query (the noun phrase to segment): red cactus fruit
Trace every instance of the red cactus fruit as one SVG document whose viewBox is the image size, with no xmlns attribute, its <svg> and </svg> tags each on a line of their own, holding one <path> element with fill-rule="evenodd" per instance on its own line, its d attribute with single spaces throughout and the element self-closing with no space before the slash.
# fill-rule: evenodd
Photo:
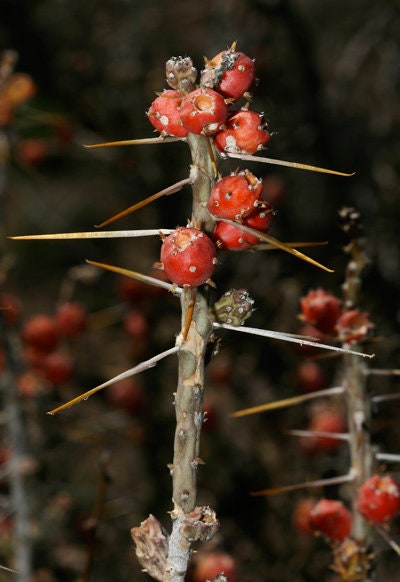
<svg viewBox="0 0 400 582">
<path fill-rule="evenodd" d="M 254 61 L 244 53 L 231 49 L 219 53 L 212 60 L 206 60 L 205 67 L 201 74 L 200 84 L 206 87 L 210 87 L 221 93 L 226 98 L 237 100 L 250 88 L 255 79 L 256 70 Z"/>
<path fill-rule="evenodd" d="M 180 227 L 164 239 L 161 249 L 161 261 L 165 272 L 169 279 L 178 285 L 188 285 L 194 287 L 199 286 L 207 282 L 210 278 L 214 270 L 217 263 L 217 251 L 215 245 L 209 237 L 203 232 L 195 228 Z"/>
<path fill-rule="evenodd" d="M 60 385 L 67 383 L 72 377 L 74 370 L 74 361 L 70 354 L 69 354 L 64 351 L 53 351 L 45 356 L 41 363 L 40 371 L 47 380 L 53 384 Z"/>
<path fill-rule="evenodd" d="M 346 424 L 342 415 L 333 410 L 317 410 L 314 413 L 307 427 L 307 431 L 332 434 L 336 433 L 340 434 L 346 432 Z M 333 451 L 338 449 L 345 441 L 340 439 L 327 436 L 315 436 L 311 437 L 305 437 L 301 439 L 301 445 L 304 451 L 312 454 L 321 451 Z"/>
<path fill-rule="evenodd" d="M 46 352 L 53 350 L 57 345 L 59 338 L 59 332 L 57 324 L 54 318 L 44 314 L 37 314 L 28 319 L 24 324 L 22 328 L 22 338 L 25 343 L 30 346 Z"/>
<path fill-rule="evenodd" d="M 211 89 L 205 88 L 200 88 L 191 92 L 183 97 L 180 108 L 180 117 L 184 127 L 189 131 L 197 135 L 213 135 L 219 130 L 226 120 L 228 115 L 228 107 L 222 95 Z"/>
<path fill-rule="evenodd" d="M 263 149 L 263 148 L 270 139 L 271 135 L 266 123 L 263 117 L 260 113 L 243 108 L 230 116 L 227 121 L 224 128 L 215 135 L 214 142 L 218 150 L 229 153 L 237 153 L 252 154 Z"/>
<path fill-rule="evenodd" d="M 235 582 L 236 578 L 236 566 L 233 557 L 227 553 L 220 551 L 213 551 L 197 557 L 198 559 L 194 571 L 193 578 L 193 582 L 205 582 L 209 580 L 214 580 L 219 574 L 223 573 L 229 582 Z"/>
<path fill-rule="evenodd" d="M 352 516 L 350 512 L 341 501 L 322 499 L 315 504 L 311 511 L 309 521 L 311 529 L 316 533 L 320 533 L 332 540 L 339 541 L 343 541 L 350 534 L 352 522 Z"/>
<path fill-rule="evenodd" d="M 336 324 L 341 314 L 341 303 L 339 299 L 329 292 L 321 288 L 314 290 L 310 290 L 307 295 L 300 299 L 300 304 L 302 315 L 302 319 L 316 328 L 323 333 L 329 335 L 336 335 Z"/>
<path fill-rule="evenodd" d="M 87 314 L 85 308 L 80 303 L 73 301 L 69 301 L 61 304 L 57 309 L 55 315 L 55 319 L 59 330 L 62 335 L 70 337 L 77 336 L 84 332 L 87 327 Z"/>
<path fill-rule="evenodd" d="M 367 336 L 369 331 L 373 326 L 372 322 L 370 321 L 368 313 L 356 309 L 343 312 L 336 322 L 336 328 L 338 339 L 343 342 L 350 343 L 361 341 L 363 339 Z"/>
<path fill-rule="evenodd" d="M 179 91 L 170 89 L 172 90 L 164 90 L 152 103 L 147 113 L 148 118 L 151 124 L 163 135 L 170 135 L 178 137 L 186 137 L 188 131 L 183 125 L 180 116 L 179 108 L 181 104 L 183 96 Z"/>
<path fill-rule="evenodd" d="M 323 368 L 316 361 L 308 359 L 301 362 L 297 369 L 297 383 L 301 391 L 306 393 L 320 390 L 326 388 L 327 384 L 327 377 Z"/>
<path fill-rule="evenodd" d="M 312 510 L 316 504 L 316 499 L 312 497 L 300 497 L 297 501 L 294 507 L 292 515 L 292 523 L 294 528 L 300 533 L 308 535 L 312 535 L 314 531 L 311 526 L 310 521 L 310 515 Z"/>
<path fill-rule="evenodd" d="M 236 251 L 248 249 L 260 242 L 260 239 L 254 235 L 245 232 L 239 228 L 220 221 L 215 226 L 212 237 L 220 250 L 225 250 Z M 261 232 L 267 232 L 271 225 L 273 215 L 268 204 L 265 203 L 266 208 L 258 208 L 250 214 L 242 219 L 242 224 Z"/>
<path fill-rule="evenodd" d="M 207 207 L 211 214 L 218 218 L 224 218 L 232 220 L 240 219 L 250 214 L 256 208 L 262 189 L 262 182 L 253 174 L 247 170 L 243 170 L 224 177 L 217 182 L 212 189 L 210 197 L 207 204 Z"/>
<path fill-rule="evenodd" d="M 357 501 L 357 511 L 368 521 L 375 524 L 381 524 L 391 520 L 400 511 L 400 491 L 399 484 L 390 475 L 381 475 L 375 474 L 370 477 L 360 488 Z"/>
</svg>

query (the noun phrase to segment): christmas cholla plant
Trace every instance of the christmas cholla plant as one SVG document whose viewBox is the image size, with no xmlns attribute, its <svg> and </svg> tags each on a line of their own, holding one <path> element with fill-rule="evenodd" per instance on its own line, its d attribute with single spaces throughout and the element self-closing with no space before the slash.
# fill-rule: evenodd
<svg viewBox="0 0 400 582">
<path fill-rule="evenodd" d="M 271 135 L 261 113 L 250 111 L 248 91 L 255 81 L 255 68 L 253 60 L 237 51 L 235 44 L 206 63 L 197 86 L 198 74 L 190 58 L 171 58 L 166 64 L 166 78 L 169 88 L 159 93 L 148 110 L 148 119 L 159 133 L 159 137 L 98 144 L 89 147 L 97 147 L 185 141 L 190 149 L 192 160 L 189 176 L 103 222 L 99 227 L 106 225 L 163 196 L 169 195 L 190 184 L 192 190 L 191 218 L 186 225 L 177 227 L 173 230 L 162 228 L 127 231 L 97 231 L 93 233 L 67 233 L 13 237 L 29 239 L 162 236 L 160 267 L 171 282 L 110 265 L 89 262 L 105 269 L 154 285 L 168 289 L 181 299 L 182 325 L 174 346 L 51 411 L 50 415 L 83 400 L 109 385 L 147 369 L 171 354 L 178 354 L 178 383 L 175 395 L 176 424 L 173 459 L 170 468 L 173 484 L 172 530 L 168 536 L 155 516 L 151 516 L 131 531 L 139 562 L 153 579 L 167 582 L 184 582 L 193 543 L 211 540 L 219 525 L 215 512 L 209 506 L 197 506 L 197 471 L 200 464 L 200 436 L 203 420 L 204 367 L 207 351 L 216 331 L 221 328 L 350 353 L 349 349 L 331 346 L 288 334 L 243 326 L 253 309 L 253 301 L 244 289 L 227 291 L 211 306 L 208 287 L 214 285 L 211 278 L 217 266 L 219 252 L 233 250 L 279 248 L 321 269 L 331 271 L 290 244 L 281 242 L 268 234 L 272 216 L 272 205 L 261 198 L 261 180 L 244 168 L 224 177 L 219 170 L 226 159 L 235 158 L 345 176 L 341 172 L 253 155 L 262 150 Z M 222 582 L 226 577 L 222 571 L 214 578 Z M 236 104 L 242 99 L 246 102 L 241 106 Z M 359 357 L 366 354 L 351 352 Z"/>
</svg>

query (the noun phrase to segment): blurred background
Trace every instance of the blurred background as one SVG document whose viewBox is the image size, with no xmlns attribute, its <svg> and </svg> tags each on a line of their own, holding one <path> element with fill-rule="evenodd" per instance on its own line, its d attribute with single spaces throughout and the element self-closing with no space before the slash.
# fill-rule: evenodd
<svg viewBox="0 0 400 582">
<path fill-rule="evenodd" d="M 2 120 L 0 152 L 1 278 L 3 292 L 17 300 L 19 312 L 12 333 L 20 337 L 27 321 L 37 313 L 53 317 L 61 303 L 72 300 L 84 306 L 88 322 L 83 332 L 60 340 L 60 350 L 72 359 L 72 372 L 61 379 L 40 375 L 25 352 L 18 360 L 16 383 L 26 442 L 28 491 L 35 581 L 92 580 L 146 580 L 134 556 L 129 531 L 152 512 L 168 529 L 172 487 L 166 464 L 171 463 L 174 420 L 172 397 L 177 376 L 174 357 L 141 375 L 126 388 L 109 389 L 52 418 L 45 412 L 172 345 L 180 324 L 178 299 L 87 266 L 85 258 L 151 274 L 159 253 L 159 238 L 24 242 L 7 240 L 10 235 L 94 230 L 94 226 L 119 211 L 187 176 L 190 158 L 183 143 L 86 150 L 82 144 L 154 136 L 145 113 L 156 93 L 166 88 L 164 64 L 172 56 L 191 56 L 199 71 L 205 61 L 237 41 L 237 48 L 255 59 L 259 82 L 253 93 L 252 108 L 263 112 L 273 134 L 265 155 L 355 173 L 349 179 L 274 166 L 245 164 L 266 183 L 266 192 L 277 212 L 271 234 L 283 241 L 328 241 L 328 245 L 308 250 L 309 255 L 336 270 L 331 275 L 281 252 L 225 254 L 215 277 L 219 294 L 233 287 L 247 289 L 256 302 L 250 325 L 295 333 L 299 331 L 299 298 L 312 288 L 324 287 L 340 297 L 348 257 L 342 250 L 348 240 L 340 227 L 338 212 L 345 204 L 360 211 L 369 262 L 364 274 L 359 308 L 368 311 L 376 328 L 365 349 L 376 354 L 373 365 L 378 368 L 397 368 L 399 352 L 399 164 L 400 82 L 399 3 L 374 1 L 254 0 L 197 1 L 87 0 L 2 0 L 0 23 L 0 51 L 16 51 L 15 72 L 31 76 L 36 92 Z M 291 522 L 299 493 L 263 498 L 250 496 L 248 492 L 345 472 L 346 450 L 307 452 L 297 439 L 283 434 L 286 428 L 305 428 L 310 411 L 305 407 L 234 420 L 228 417 L 233 410 L 309 390 L 299 375 L 299 366 L 308 357 L 288 344 L 223 333 L 219 353 L 208 365 L 206 407 L 209 412 L 200 452 L 206 464 L 199 472 L 199 501 L 215 507 L 222 527 L 212 546 L 235 556 L 241 582 L 331 580 L 329 552 L 322 540 L 303 535 Z M 170 228 L 185 222 L 190 213 L 189 190 L 183 190 L 115 223 L 115 229 Z M 14 542 L 10 476 L 1 472 L 0 563 L 12 567 Z M 385 451 L 398 451 L 397 403 L 380 407 L 373 424 L 373 438 Z M 341 374 L 338 357 L 318 360 L 324 376 L 317 387 L 334 386 Z M 378 547 L 385 574 L 398 566 L 398 558 L 383 541 Z M 395 377 L 384 376 L 370 383 L 371 394 L 398 390 Z M 1 427 L 6 459 L 11 447 L 7 417 Z M 101 510 L 95 536 L 89 524 L 99 506 Z M 91 574 L 83 574 L 89 561 Z"/>
</svg>

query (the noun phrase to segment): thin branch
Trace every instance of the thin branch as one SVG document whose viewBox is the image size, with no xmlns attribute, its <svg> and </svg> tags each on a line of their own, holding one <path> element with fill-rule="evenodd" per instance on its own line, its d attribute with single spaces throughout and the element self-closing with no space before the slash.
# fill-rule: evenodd
<svg viewBox="0 0 400 582">
<path fill-rule="evenodd" d="M 106 264 L 90 260 L 86 260 L 86 263 L 113 272 L 132 278 L 145 283 L 165 289 L 176 295 L 180 295 L 182 292 L 182 288 L 177 286 L 176 284 L 172 284 L 162 280 L 130 270 Z"/>
<path fill-rule="evenodd" d="M 377 460 L 392 463 L 400 463 L 400 454 L 395 454 L 381 453 L 379 452 L 374 455 Z"/>
<path fill-rule="evenodd" d="M 95 238 L 99 239 L 106 238 L 130 238 L 150 236 L 160 236 L 160 233 L 168 235 L 174 231 L 171 229 L 157 228 L 159 229 L 130 230 L 112 231 L 103 231 L 60 233 L 44 234 L 32 235 L 12 236 L 6 237 L 12 240 L 46 240 L 69 239 L 88 239 Z"/>
<path fill-rule="evenodd" d="M 373 396 L 371 399 L 372 403 L 375 404 L 380 402 L 391 401 L 400 399 L 400 394 L 396 393 L 392 394 L 390 394 Z"/>
<path fill-rule="evenodd" d="M 224 323 L 218 323 L 214 322 L 214 327 L 236 331 L 264 337 L 296 343 L 303 345 L 308 345 L 343 353 L 347 353 L 366 358 L 373 358 L 375 354 L 368 354 L 325 344 L 304 339 L 304 338 L 285 333 L 243 326 L 235 326 Z"/>
<path fill-rule="evenodd" d="M 244 161 L 266 163 L 266 164 L 284 166 L 297 169 L 328 174 L 331 174 L 345 177 L 349 177 L 353 176 L 356 172 L 350 173 L 345 173 L 316 166 L 276 159 L 251 155 L 244 154 L 228 153 L 223 154 L 225 155 L 221 155 L 221 159 L 231 158 L 238 159 Z"/>
<path fill-rule="evenodd" d="M 400 369 L 370 369 L 368 368 L 364 371 L 365 375 L 390 376 L 396 376 L 400 375 Z"/>
<path fill-rule="evenodd" d="M 115 221 L 128 215 L 140 209 L 158 199 L 164 196 L 168 196 L 179 191 L 186 185 L 192 183 L 192 178 L 190 177 L 185 179 L 181 180 L 170 186 L 156 193 L 120 212 L 96 226 L 96 228 L 101 228 L 110 224 Z"/>
<path fill-rule="evenodd" d="M 261 240 L 274 246 L 288 253 L 293 255 L 302 260 L 314 265 L 328 272 L 335 272 L 332 270 L 290 246 L 286 243 L 282 242 L 267 234 L 246 226 L 237 222 L 227 219 L 219 218 L 219 220 L 237 228 L 247 233 L 257 237 Z"/>
<path fill-rule="evenodd" d="M 291 436 L 296 436 L 308 438 L 329 438 L 329 439 L 346 441 L 348 442 L 350 437 L 348 433 L 333 433 L 321 431 L 300 430 L 294 429 L 289 429 L 284 431 L 284 434 Z"/>
<path fill-rule="evenodd" d="M 294 242 L 282 242 L 286 245 L 295 248 L 309 247 L 324 246 L 329 243 L 326 241 L 298 241 Z M 257 246 L 251 248 L 250 250 L 255 250 L 264 251 L 275 250 L 277 249 L 276 245 L 269 243 L 263 244 L 257 244 Z"/>
<path fill-rule="evenodd" d="M 9 573 L 16 574 L 18 575 L 19 573 L 18 571 L 4 566 L 0 565 L 0 570 L 5 571 Z"/>
<path fill-rule="evenodd" d="M 137 139 L 116 141 L 100 143 L 87 145 L 82 145 L 87 149 L 91 149 L 103 147 L 111 147 L 133 145 L 151 145 L 155 144 L 168 143 L 180 141 L 187 141 L 183 138 L 173 137 L 166 137 L 160 136 L 158 137 Z"/>
<path fill-rule="evenodd" d="M 377 525 L 376 530 L 387 543 L 388 543 L 398 556 L 400 556 L 400 547 L 390 536 L 387 532 L 384 527 Z"/>
<path fill-rule="evenodd" d="M 50 411 L 46 413 L 50 415 L 53 415 L 82 401 L 87 399 L 97 392 L 119 381 L 132 376 L 150 368 L 155 366 L 157 362 L 172 354 L 177 353 L 181 349 L 177 346 L 175 346 L 159 354 L 118 375 L 88 391 Z"/>
<path fill-rule="evenodd" d="M 317 398 L 332 396 L 344 393 L 344 388 L 340 386 L 326 389 L 310 393 L 300 395 L 267 403 L 244 409 L 239 410 L 231 414 L 230 417 L 236 418 L 262 412 L 284 408 L 304 403 L 305 402 Z"/>
<path fill-rule="evenodd" d="M 347 475 L 305 482 L 292 485 L 266 489 L 251 493 L 252 496 L 266 496 L 279 494 L 291 491 L 296 491 L 310 488 L 321 487 L 349 482 L 354 481 L 354 472 L 350 471 Z"/>
</svg>

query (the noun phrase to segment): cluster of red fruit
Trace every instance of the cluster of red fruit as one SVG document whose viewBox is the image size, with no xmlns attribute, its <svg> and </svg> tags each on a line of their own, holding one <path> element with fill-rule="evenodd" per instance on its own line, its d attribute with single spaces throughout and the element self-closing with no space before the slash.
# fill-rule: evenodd
<svg viewBox="0 0 400 582">
<path fill-rule="evenodd" d="M 220 53 L 211 60 L 206 61 L 205 68 L 201 74 L 199 87 L 185 94 L 176 89 L 165 89 L 152 103 L 147 114 L 152 125 L 163 135 L 181 137 L 186 137 L 189 132 L 197 135 L 212 136 L 215 147 L 222 152 L 228 152 L 252 154 L 264 147 L 271 135 L 261 113 L 250 110 L 247 105 L 235 111 L 231 111 L 232 104 L 245 95 L 255 80 L 255 65 L 252 59 L 232 47 Z M 198 72 L 192 67 L 187 75 L 190 82 L 194 83 Z M 172 79 L 167 77 L 167 83 L 174 87 L 173 73 Z"/>
<path fill-rule="evenodd" d="M 359 342 L 365 338 L 373 326 L 367 313 L 357 309 L 343 309 L 341 301 L 334 295 L 323 289 L 319 288 L 311 291 L 301 299 L 300 303 L 302 314 L 301 316 L 304 321 L 313 326 L 316 330 L 324 335 L 336 337 L 339 341 L 347 343 Z"/>
<path fill-rule="evenodd" d="M 322 534 L 331 540 L 341 542 L 350 535 L 353 518 L 351 513 L 340 500 L 322 499 L 317 502 L 310 498 L 304 498 L 299 500 L 294 512 L 293 519 L 294 524 L 298 531 L 309 534 L 316 533 Z M 388 475 L 374 474 L 362 484 L 358 493 L 356 509 L 366 521 L 377 525 L 389 522 L 400 512 L 400 487 L 394 478 Z"/>
<path fill-rule="evenodd" d="M 178 89 L 173 69 L 174 59 L 167 63 L 167 83 L 174 88 L 164 90 L 152 103 L 147 113 L 151 124 L 164 136 L 187 137 L 190 133 L 209 138 L 212 149 L 224 153 L 235 153 L 251 155 L 264 147 L 271 135 L 261 113 L 250 110 L 248 100 L 243 107 L 233 110 L 234 105 L 240 98 L 249 96 L 247 92 L 255 81 L 255 62 L 246 55 L 236 50 L 234 44 L 230 49 L 223 51 L 211 60 L 206 60 L 205 67 L 201 73 L 199 87 L 193 88 L 198 73 L 188 59 L 185 83 L 181 82 Z M 250 248 L 259 242 L 259 237 L 223 221 L 226 219 L 240 223 L 244 226 L 262 232 L 267 232 L 271 225 L 273 212 L 270 204 L 261 199 L 262 181 L 245 169 L 219 179 L 213 187 L 207 208 L 216 222 L 215 229 L 209 236 L 197 228 L 181 227 L 164 239 L 161 251 L 161 263 L 169 279 L 179 285 L 199 286 L 209 281 L 217 263 L 217 250 L 242 250 Z M 182 90 L 182 85 L 190 88 L 186 92 Z"/>
<path fill-rule="evenodd" d="M 63 339 L 74 338 L 85 332 L 87 324 L 87 315 L 83 306 L 79 302 L 69 301 L 60 304 L 53 316 L 41 313 L 31 316 L 22 325 L 21 334 L 28 371 L 21 379 L 20 390 L 24 396 L 32 396 L 36 389 L 35 377 L 43 378 L 53 385 L 62 385 L 70 380 L 74 370 L 74 363 L 73 358 L 68 348 L 61 345 Z"/>
</svg>

